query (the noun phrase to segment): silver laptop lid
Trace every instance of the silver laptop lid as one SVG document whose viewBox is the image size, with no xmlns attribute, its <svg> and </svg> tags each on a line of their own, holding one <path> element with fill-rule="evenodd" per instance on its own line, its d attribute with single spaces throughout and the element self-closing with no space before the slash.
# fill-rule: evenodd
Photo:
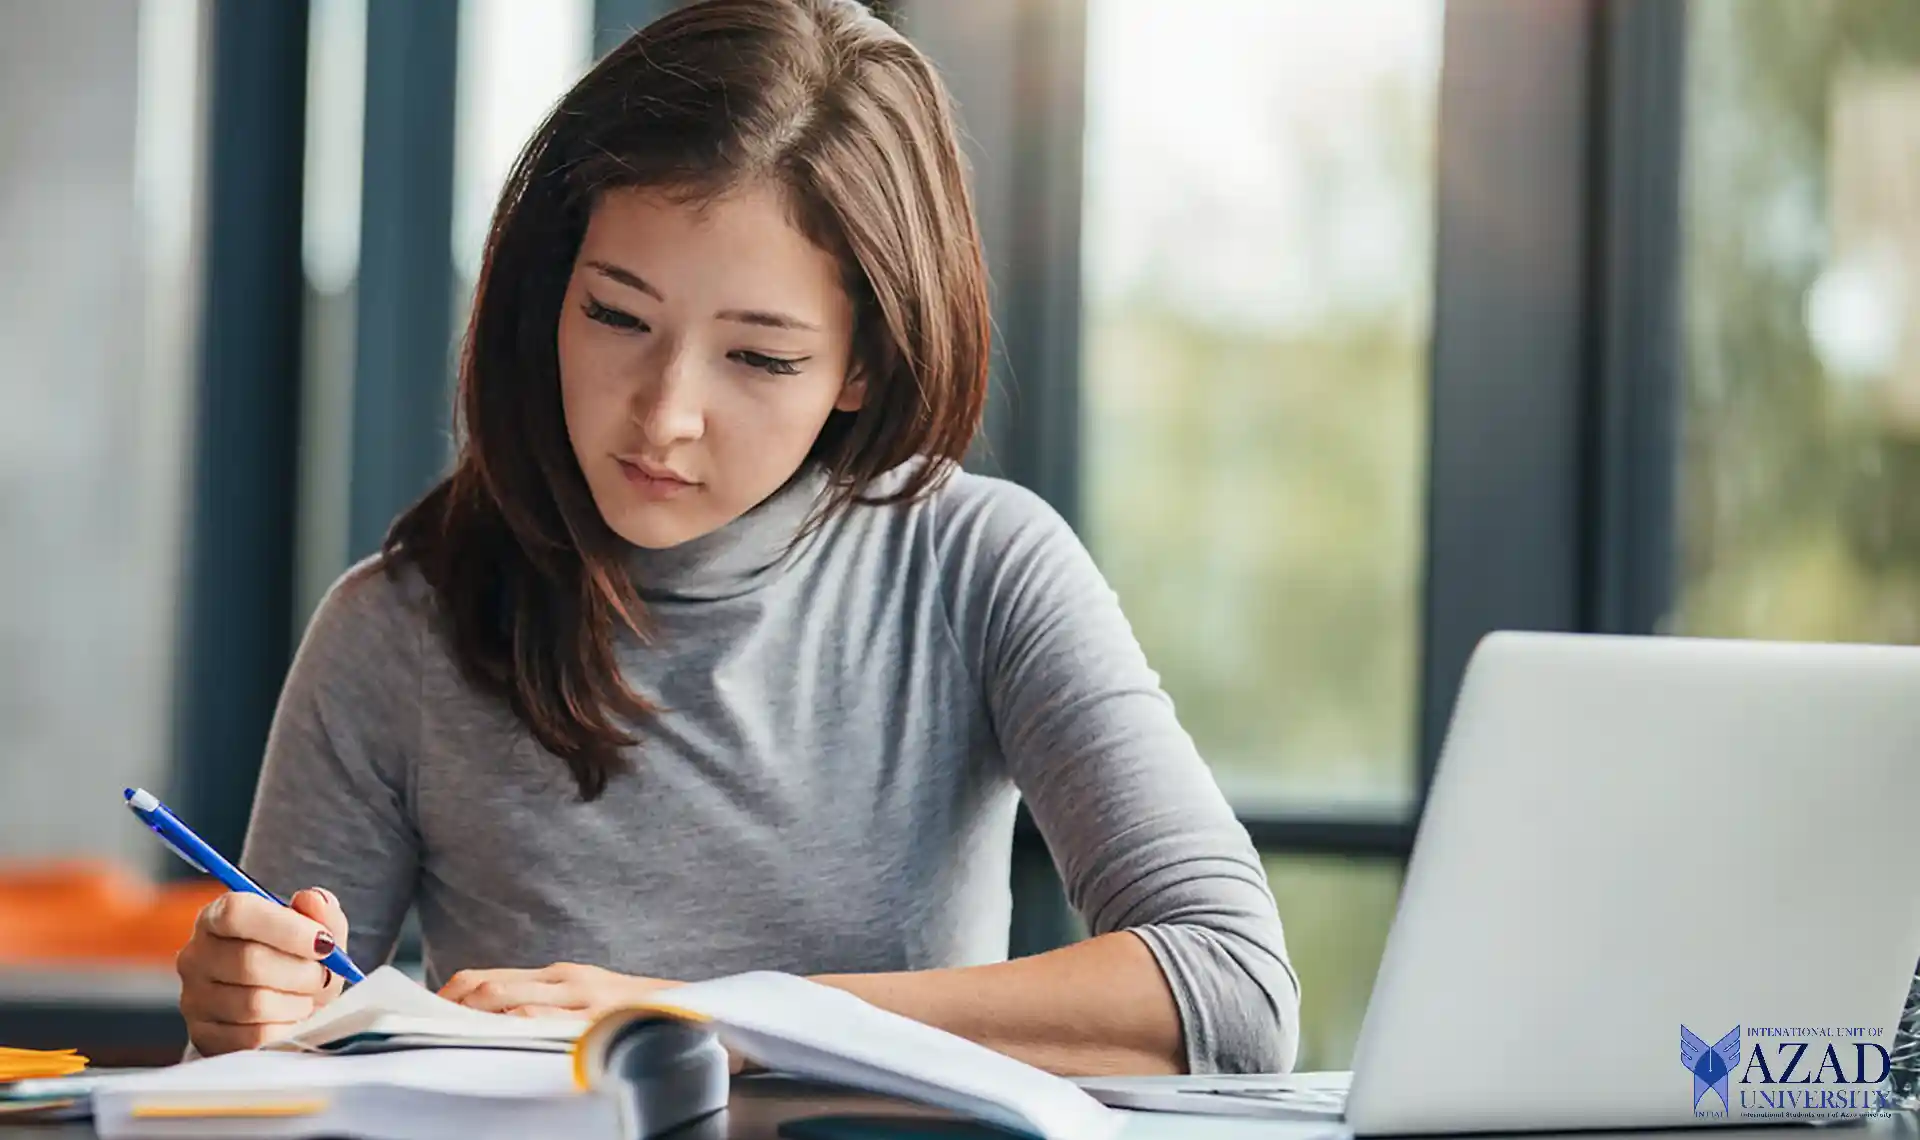
<svg viewBox="0 0 1920 1140">
<path fill-rule="evenodd" d="M 1691 1125 L 1726 1107 L 1735 1120 L 1775 1117 L 1800 1093 L 1836 1106 L 1856 1092 L 1857 1057 L 1874 1077 L 1920 954 L 1920 837 L 1911 824 L 1920 801 L 1920 649 L 1499 633 L 1481 644 L 1465 677 L 1358 1046 L 1346 1119 L 1360 1134 Z M 1814 1073 L 1831 1043 L 1844 1072 Z M 1809 1044 L 1788 1078 L 1782 1076 L 1796 1041 Z M 1751 1062 L 1758 1046 L 1770 1086 Z"/>
</svg>

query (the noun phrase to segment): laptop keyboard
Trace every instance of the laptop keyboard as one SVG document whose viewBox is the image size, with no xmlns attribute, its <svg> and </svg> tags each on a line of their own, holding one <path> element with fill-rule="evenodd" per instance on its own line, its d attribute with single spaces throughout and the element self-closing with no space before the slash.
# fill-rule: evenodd
<svg viewBox="0 0 1920 1140">
<path fill-rule="evenodd" d="M 1139 1111 L 1181 1112 L 1274 1119 L 1337 1120 L 1343 1115 L 1351 1075 L 1341 1071 L 1295 1074 L 1226 1074 L 1153 1077 L 1085 1078 L 1079 1084 L 1109 1106 Z"/>
<path fill-rule="evenodd" d="M 1187 1095 L 1196 1095 L 1218 1097 L 1229 1100 L 1251 1100 L 1273 1105 L 1309 1111 L 1338 1113 L 1343 1110 L 1347 1098 L 1346 1090 L 1330 1088 L 1263 1088 L 1248 1086 L 1239 1088 L 1219 1088 L 1188 1090 Z"/>
</svg>

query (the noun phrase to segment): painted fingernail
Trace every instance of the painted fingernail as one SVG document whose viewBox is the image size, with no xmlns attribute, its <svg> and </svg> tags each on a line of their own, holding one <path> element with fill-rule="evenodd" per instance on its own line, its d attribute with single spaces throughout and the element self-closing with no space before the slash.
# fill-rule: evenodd
<svg viewBox="0 0 1920 1140">
<path fill-rule="evenodd" d="M 326 888 L 322 887 L 316 887 L 315 890 L 322 895 L 328 904 L 333 907 L 338 908 L 339 904 L 336 896 Z"/>
<path fill-rule="evenodd" d="M 323 966 L 323 989 L 330 987 L 332 981 L 334 976 L 330 968 Z"/>
<path fill-rule="evenodd" d="M 336 948 L 336 942 L 329 932 L 322 931 L 315 935 L 314 944 L 314 951 L 317 956 L 324 957 L 332 953 Z"/>
</svg>

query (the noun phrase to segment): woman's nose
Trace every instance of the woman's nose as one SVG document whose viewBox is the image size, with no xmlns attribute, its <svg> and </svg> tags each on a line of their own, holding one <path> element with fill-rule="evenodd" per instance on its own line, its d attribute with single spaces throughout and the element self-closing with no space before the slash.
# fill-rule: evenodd
<svg viewBox="0 0 1920 1140">
<path fill-rule="evenodd" d="M 689 367 L 682 354 L 676 353 L 668 358 L 660 368 L 635 388 L 630 412 L 651 446 L 662 448 L 700 438 L 703 434 L 705 417 L 702 385 L 695 369 Z"/>
</svg>

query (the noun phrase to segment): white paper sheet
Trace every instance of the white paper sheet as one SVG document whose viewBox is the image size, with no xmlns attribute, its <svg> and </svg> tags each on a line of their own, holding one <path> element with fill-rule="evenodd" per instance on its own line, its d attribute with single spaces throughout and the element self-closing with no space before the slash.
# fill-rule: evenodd
<svg viewBox="0 0 1920 1140">
<path fill-rule="evenodd" d="M 584 1020 L 527 1018 L 479 1011 L 445 1000 L 391 966 L 382 966 L 297 1027 L 290 1036 L 267 1047 L 275 1051 L 301 1051 L 321 1048 L 344 1037 L 365 1033 L 417 1036 L 455 1043 L 463 1039 L 495 1041 L 521 1039 L 572 1041 L 587 1027 Z"/>
</svg>

